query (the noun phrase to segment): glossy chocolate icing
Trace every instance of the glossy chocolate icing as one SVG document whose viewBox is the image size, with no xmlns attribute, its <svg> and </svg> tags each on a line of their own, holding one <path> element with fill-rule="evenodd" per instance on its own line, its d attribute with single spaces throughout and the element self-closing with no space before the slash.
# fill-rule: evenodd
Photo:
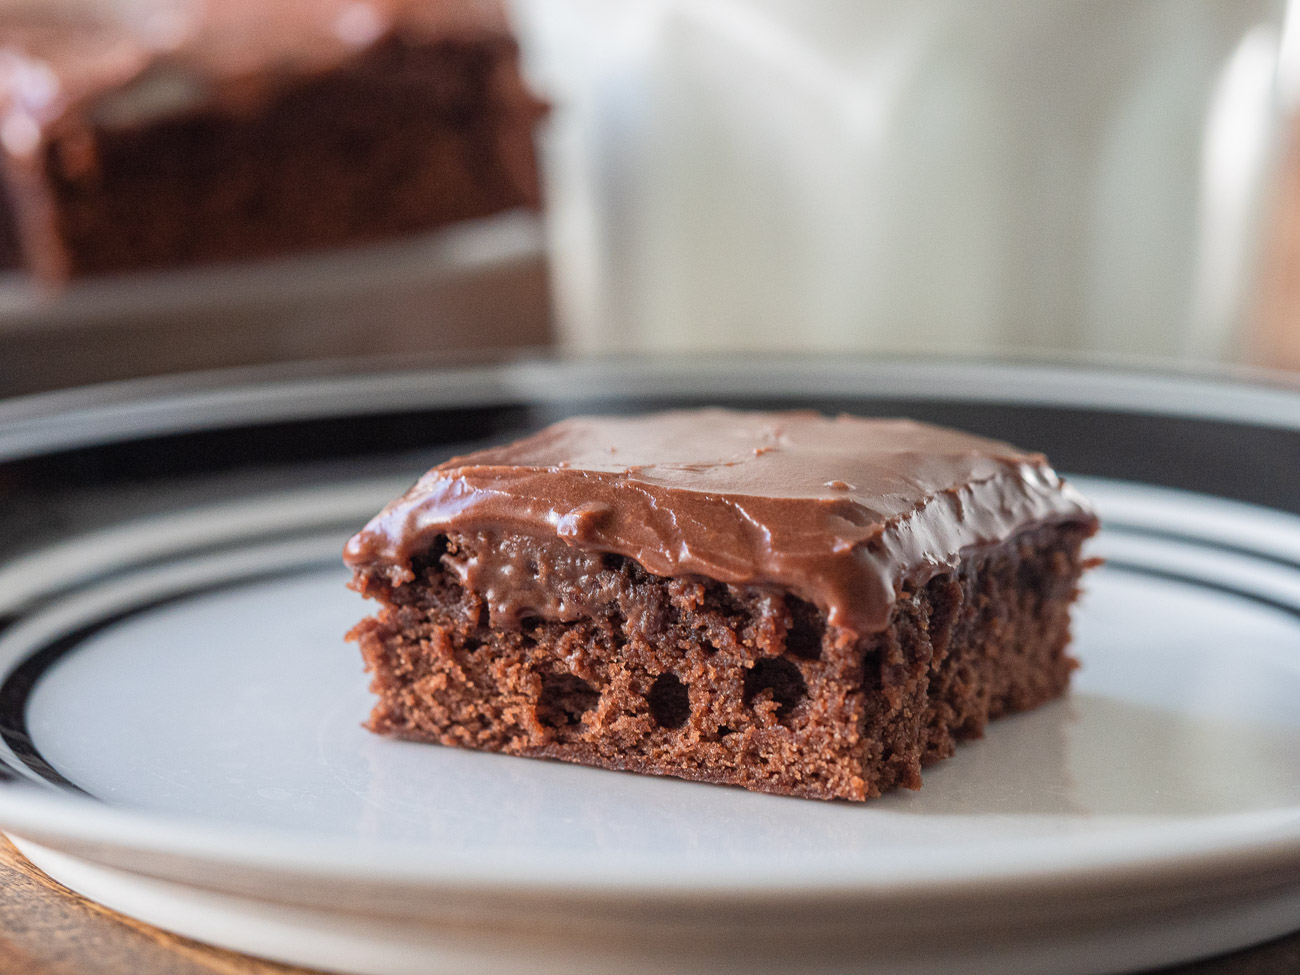
<svg viewBox="0 0 1300 975">
<path fill-rule="evenodd" d="M 972 435 L 906 420 L 829 419 L 810 412 L 749 413 L 712 409 L 632 417 L 574 418 L 522 440 L 449 460 L 427 473 L 403 496 L 390 504 L 347 544 L 345 560 L 362 574 L 380 574 L 395 586 L 412 579 L 411 562 L 445 534 L 475 538 L 468 554 L 444 556 L 444 562 L 487 599 L 495 623 L 508 623 L 526 615 L 570 620 L 600 596 L 590 591 L 605 552 L 633 559 L 657 576 L 697 575 L 728 583 L 777 586 L 819 606 L 832 626 L 858 636 L 882 630 L 898 594 L 957 564 L 974 547 L 1000 544 L 1027 527 L 1056 522 L 1096 523 L 1087 501 L 1055 474 L 1043 456 Z"/>
</svg>

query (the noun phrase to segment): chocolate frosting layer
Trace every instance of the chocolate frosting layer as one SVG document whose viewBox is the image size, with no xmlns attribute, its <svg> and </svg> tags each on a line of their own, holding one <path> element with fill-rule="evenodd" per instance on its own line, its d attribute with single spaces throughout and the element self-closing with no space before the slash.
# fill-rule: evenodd
<svg viewBox="0 0 1300 975">
<path fill-rule="evenodd" d="M 1058 478 L 1043 456 L 972 435 L 907 420 L 879 420 L 842 416 L 832 419 L 810 412 L 751 413 L 713 409 L 631 417 L 571 418 L 520 441 L 449 460 L 430 471 L 348 542 L 344 559 L 362 573 L 380 573 L 396 586 L 412 579 L 411 562 L 443 534 L 477 535 L 484 544 L 452 567 L 486 591 L 494 618 L 524 613 L 559 619 L 572 615 L 575 601 L 541 599 L 537 579 L 562 567 L 537 565 L 537 553 L 508 540 L 515 535 L 537 539 L 543 552 L 561 541 L 576 555 L 607 552 L 628 557 L 660 576 L 697 575 L 728 583 L 778 586 L 820 607 L 831 625 L 861 635 L 884 629 L 898 594 L 957 564 L 972 547 L 998 545 L 1027 527 L 1066 520 L 1095 525 L 1095 516 L 1083 497 Z M 600 560 L 562 560 L 593 574 Z"/>
</svg>

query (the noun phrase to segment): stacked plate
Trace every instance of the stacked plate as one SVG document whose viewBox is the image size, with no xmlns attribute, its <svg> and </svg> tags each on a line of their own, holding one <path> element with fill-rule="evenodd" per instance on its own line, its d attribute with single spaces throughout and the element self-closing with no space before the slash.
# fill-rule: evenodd
<svg viewBox="0 0 1300 975">
<path fill-rule="evenodd" d="M 465 370 L 147 382 L 0 404 L 0 738 L 0 825 L 52 877 L 116 909 L 201 940 L 301 965 L 382 975 L 422 972 L 1123 972 L 1227 950 L 1300 927 L 1300 392 L 1224 380 L 1031 367 L 767 361 L 524 363 Z M 1106 524 L 1093 549 L 1107 564 L 1090 575 L 1075 629 L 1082 666 L 1069 698 L 1000 723 L 926 775 L 925 789 L 864 804 L 820 803 L 379 739 L 360 729 L 369 702 L 358 654 L 341 636 L 367 609 L 348 589 L 338 552 L 349 533 L 432 463 L 487 440 L 502 440 L 574 412 L 618 412 L 705 403 L 916 416 L 1042 449 L 1097 503 Z"/>
</svg>

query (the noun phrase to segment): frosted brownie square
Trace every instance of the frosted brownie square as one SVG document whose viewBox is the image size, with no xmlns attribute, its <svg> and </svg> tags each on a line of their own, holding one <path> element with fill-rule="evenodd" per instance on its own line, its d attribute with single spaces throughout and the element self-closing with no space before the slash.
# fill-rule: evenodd
<svg viewBox="0 0 1300 975">
<path fill-rule="evenodd" d="M 990 719 L 1034 707 L 1065 692 L 1074 662 L 1068 654 L 1070 611 L 1085 562 L 1079 549 L 1099 525 L 1087 502 L 1055 474 L 1043 456 L 972 435 L 904 420 L 702 410 L 644 416 L 572 418 L 512 444 L 480 451 L 439 464 L 371 521 L 346 547 L 355 590 L 380 601 L 380 611 L 354 629 L 379 699 L 368 724 L 374 732 L 409 739 L 718 783 L 795 796 L 864 800 L 897 786 L 919 788 L 922 766 L 952 754 L 957 740 L 979 736 Z"/>
<path fill-rule="evenodd" d="M 53 285 L 84 276 L 252 259 L 387 239 L 540 202 L 533 132 L 546 107 L 527 90 L 519 70 L 519 50 L 501 0 L 207 0 L 201 3 L 24 3 L 0 5 L 0 256 Z"/>
</svg>

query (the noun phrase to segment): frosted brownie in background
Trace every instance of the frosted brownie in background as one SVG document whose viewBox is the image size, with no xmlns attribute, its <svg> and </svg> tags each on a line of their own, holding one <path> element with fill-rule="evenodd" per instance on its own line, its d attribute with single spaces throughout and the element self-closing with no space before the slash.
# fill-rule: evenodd
<svg viewBox="0 0 1300 975">
<path fill-rule="evenodd" d="M 19 5 L 0 8 L 0 136 L 14 256 L 43 280 L 281 254 L 403 234 L 539 202 L 532 130 L 545 107 L 525 89 L 517 70 L 518 50 L 500 5 L 492 0 L 213 0 L 190 4 Z"/>
<path fill-rule="evenodd" d="M 552 331 L 533 139 L 546 108 L 519 80 L 517 42 L 497 0 L 297 0 L 264 4 L 246 0 L 7 1 L 0 4 L 0 174 L 11 220 L 1 222 L 12 270 L 0 276 L 0 396 L 158 373 L 327 358 L 398 356 L 432 362 L 495 350 L 549 345 Z"/>
</svg>

